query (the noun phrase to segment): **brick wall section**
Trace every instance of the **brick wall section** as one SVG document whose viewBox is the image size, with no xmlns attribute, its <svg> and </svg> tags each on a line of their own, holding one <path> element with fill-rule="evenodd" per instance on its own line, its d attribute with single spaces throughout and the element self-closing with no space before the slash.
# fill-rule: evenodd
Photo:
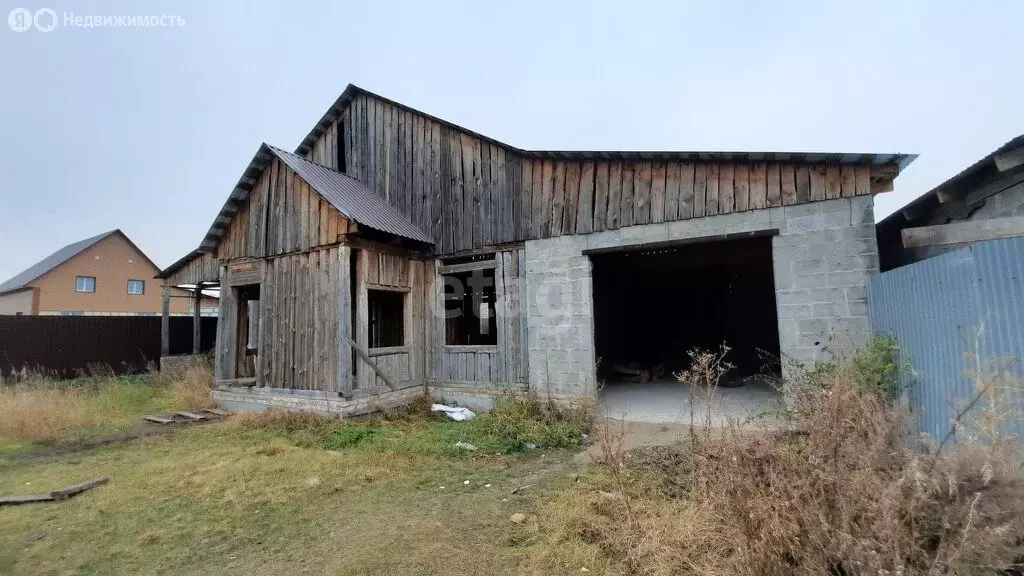
<svg viewBox="0 0 1024 576">
<path fill-rule="evenodd" d="M 527 241 L 526 248 L 527 307 L 530 381 L 532 388 L 561 396 L 593 396 L 596 390 L 591 262 L 585 250 L 775 229 L 779 232 L 772 240 L 780 342 L 783 355 L 802 361 L 825 359 L 829 354 L 864 345 L 869 335 L 866 293 L 867 278 L 879 270 L 873 219 L 873 197 L 838 198 L 838 199 L 671 222 L 630 227 L 590 234 Z"/>
</svg>

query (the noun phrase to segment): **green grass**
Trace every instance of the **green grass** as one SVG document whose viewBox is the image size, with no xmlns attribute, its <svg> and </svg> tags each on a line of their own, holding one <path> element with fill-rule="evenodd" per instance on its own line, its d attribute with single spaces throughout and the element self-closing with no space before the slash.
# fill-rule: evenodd
<svg viewBox="0 0 1024 576">
<path fill-rule="evenodd" d="M 110 476 L 110 483 L 66 502 L 0 508 L 0 573 L 23 574 L 295 574 L 440 574 L 463 573 L 518 574 L 533 564 L 538 544 L 536 523 L 513 524 L 507 519 L 515 512 L 535 513 L 550 495 L 576 487 L 569 469 L 572 452 L 550 450 L 505 454 L 474 427 L 430 416 L 348 423 L 320 419 L 305 427 L 236 417 L 227 422 L 184 429 L 168 437 L 151 438 L 80 454 L 39 461 L 0 458 L 0 493 L 35 493 L 100 476 Z M 480 451 L 469 453 L 447 449 L 457 438 L 480 444 Z M 527 482 L 536 487 L 514 496 L 510 490 Z"/>
</svg>

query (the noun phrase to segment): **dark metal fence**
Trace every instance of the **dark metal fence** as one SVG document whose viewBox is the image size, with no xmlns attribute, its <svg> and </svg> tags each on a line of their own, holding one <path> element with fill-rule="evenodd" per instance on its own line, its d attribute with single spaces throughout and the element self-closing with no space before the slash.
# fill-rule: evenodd
<svg viewBox="0 0 1024 576">
<path fill-rule="evenodd" d="M 158 361 L 160 352 L 161 317 L 155 316 L 0 316 L 0 373 L 7 377 L 13 371 L 25 370 L 55 377 L 72 377 L 85 373 L 108 368 L 119 374 L 138 372 L 146 369 L 148 363 Z M 192 353 L 192 317 L 170 317 L 170 351 L 171 355 Z M 201 321 L 201 347 L 203 351 L 213 348 L 215 341 L 217 317 L 204 317 Z"/>
</svg>

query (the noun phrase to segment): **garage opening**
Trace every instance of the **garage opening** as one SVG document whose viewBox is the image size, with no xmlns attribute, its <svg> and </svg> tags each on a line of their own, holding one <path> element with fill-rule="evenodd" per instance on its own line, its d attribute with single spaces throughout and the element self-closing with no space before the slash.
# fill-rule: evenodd
<svg viewBox="0 0 1024 576">
<path fill-rule="evenodd" d="M 604 384 L 601 400 L 605 407 L 627 419 L 651 421 L 687 421 L 690 413 L 688 385 L 677 381 L 674 374 L 689 367 L 688 349 L 716 350 L 724 343 L 731 348 L 725 359 L 736 367 L 724 377 L 718 395 L 724 417 L 746 417 L 750 411 L 764 411 L 778 396 L 765 376 L 778 375 L 779 345 L 770 234 L 759 236 L 671 245 L 660 245 L 625 251 L 591 254 L 593 265 L 593 285 L 596 353 L 599 360 L 598 377 Z"/>
</svg>

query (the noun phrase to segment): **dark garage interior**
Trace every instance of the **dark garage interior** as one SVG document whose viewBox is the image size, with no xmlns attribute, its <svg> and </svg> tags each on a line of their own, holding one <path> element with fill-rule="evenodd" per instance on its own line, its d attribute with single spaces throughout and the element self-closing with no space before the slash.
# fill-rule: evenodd
<svg viewBox="0 0 1024 576">
<path fill-rule="evenodd" d="M 596 354 L 599 359 L 599 378 L 612 383 L 621 377 L 615 366 L 638 366 L 651 371 L 651 378 L 671 379 L 673 372 L 687 368 L 687 350 L 697 348 L 716 349 L 723 341 L 732 349 L 726 359 L 737 367 L 726 377 L 733 381 L 766 371 L 766 358 L 779 358 L 779 347 L 770 235 L 650 247 L 637 250 L 592 254 Z"/>
</svg>

